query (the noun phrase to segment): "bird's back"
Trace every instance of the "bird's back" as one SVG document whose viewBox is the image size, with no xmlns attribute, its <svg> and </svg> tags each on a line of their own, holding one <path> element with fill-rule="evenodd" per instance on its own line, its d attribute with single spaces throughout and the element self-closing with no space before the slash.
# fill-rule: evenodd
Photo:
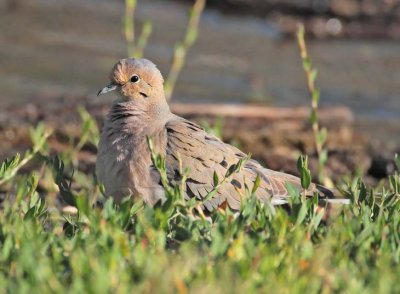
<svg viewBox="0 0 400 294">
<path fill-rule="evenodd" d="M 237 164 L 241 160 L 245 159 L 246 155 L 236 147 L 225 143 L 216 137 L 207 133 L 199 126 L 185 119 L 176 116 L 166 124 L 167 140 L 166 158 L 169 181 L 177 183 L 181 177 L 182 169 L 188 169 L 188 177 L 186 181 L 186 197 L 191 198 L 203 199 L 214 189 L 214 171 L 220 182 L 224 179 L 230 167 Z M 277 204 L 285 202 L 288 196 L 287 182 L 301 191 L 300 179 L 291 175 L 267 169 L 261 166 L 257 161 L 249 159 L 244 161 L 238 172 L 231 174 L 219 188 L 215 196 L 209 201 L 205 205 L 208 210 L 212 210 L 219 206 L 227 204 L 233 209 L 239 209 L 241 200 L 248 192 L 246 190 L 252 190 L 256 177 L 260 176 L 260 185 L 255 195 L 262 200 Z M 311 190 L 316 189 L 316 185 L 312 185 Z M 326 194 L 329 194 L 329 190 L 325 189 Z"/>
</svg>

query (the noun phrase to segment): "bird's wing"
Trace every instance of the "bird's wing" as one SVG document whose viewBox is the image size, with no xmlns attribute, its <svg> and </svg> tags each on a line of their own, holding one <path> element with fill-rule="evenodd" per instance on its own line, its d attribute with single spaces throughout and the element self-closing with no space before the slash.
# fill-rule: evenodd
<svg viewBox="0 0 400 294">
<path fill-rule="evenodd" d="M 188 177 L 186 183 L 186 191 L 187 197 L 195 197 L 203 200 L 214 187 L 214 182 L 213 177 L 214 171 L 218 176 L 219 180 L 223 179 L 229 167 L 238 163 L 240 159 L 245 157 L 244 153 L 235 147 L 225 143 L 214 136 L 209 134 L 196 124 L 181 118 L 177 117 L 166 123 L 167 139 L 166 162 L 169 180 L 176 183 L 180 181 L 183 170 L 188 169 Z M 220 206 L 227 204 L 233 209 L 239 209 L 242 196 L 246 195 L 245 191 L 246 187 L 251 190 L 258 174 L 261 180 L 256 194 L 259 199 L 265 200 L 270 199 L 273 203 L 280 204 L 281 200 L 288 196 L 288 191 L 286 187 L 286 182 L 290 182 L 301 191 L 299 178 L 286 174 L 277 172 L 263 168 L 259 163 L 253 160 L 249 160 L 243 164 L 239 172 L 232 174 L 224 184 L 220 186 L 217 192 L 213 198 L 205 203 L 205 207 L 210 211 Z"/>
</svg>

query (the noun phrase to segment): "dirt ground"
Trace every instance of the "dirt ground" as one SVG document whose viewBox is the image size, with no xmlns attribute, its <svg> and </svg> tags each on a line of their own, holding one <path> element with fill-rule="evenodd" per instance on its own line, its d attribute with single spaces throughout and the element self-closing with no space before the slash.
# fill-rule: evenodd
<svg viewBox="0 0 400 294">
<path fill-rule="evenodd" d="M 96 100 L 96 92 L 108 82 L 109 69 L 120 58 L 126 57 L 126 49 L 121 29 L 123 1 L 87 0 L 53 1 L 49 0 L 25 1 L 18 10 L 10 11 L 6 9 L 5 1 L 0 2 L 0 24 L 3 29 L 0 35 L 0 149 L 2 158 L 28 146 L 27 127 L 42 120 L 50 120 L 56 127 L 77 123 L 76 108 L 81 103 L 99 118 L 105 113 L 110 100 Z M 309 100 L 296 43 L 268 20 L 250 16 L 226 15 L 212 9 L 206 9 L 202 19 L 199 40 L 191 50 L 172 99 L 183 102 L 260 103 L 280 107 L 309 105 Z M 357 166 L 362 166 L 365 173 L 375 164 L 384 172 L 391 167 L 394 153 L 400 149 L 400 42 L 388 39 L 315 39 L 308 42 L 314 63 L 319 72 L 317 83 L 321 90 L 321 106 L 346 106 L 353 112 L 355 120 L 351 126 L 352 140 L 342 151 L 331 149 L 331 157 L 338 159 L 332 165 L 333 174 L 343 175 L 354 171 Z M 137 15 L 138 27 L 145 20 L 152 20 L 154 28 L 144 55 L 158 65 L 163 74 L 167 74 L 174 46 L 184 35 L 189 7 L 185 3 L 163 0 L 139 0 Z M 265 129 L 254 137 L 243 136 L 248 130 L 236 135 L 229 131 L 236 124 L 226 124 L 226 140 L 240 140 L 243 148 L 276 169 L 294 170 L 293 163 L 298 153 L 303 151 L 302 144 L 288 138 L 288 133 Z M 307 141 L 306 136 L 301 141 Z"/>
</svg>

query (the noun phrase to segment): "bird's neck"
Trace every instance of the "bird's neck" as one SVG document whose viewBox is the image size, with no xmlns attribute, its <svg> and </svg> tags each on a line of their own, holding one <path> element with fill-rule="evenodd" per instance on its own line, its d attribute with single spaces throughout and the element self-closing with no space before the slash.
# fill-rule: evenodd
<svg viewBox="0 0 400 294">
<path fill-rule="evenodd" d="M 124 132 L 135 133 L 148 133 L 144 135 L 149 135 L 155 131 L 165 126 L 166 123 L 172 115 L 172 114 L 166 101 L 164 102 L 157 101 L 157 103 L 139 103 L 135 100 L 130 100 L 128 101 L 116 101 L 109 112 L 107 120 L 105 124 L 105 128 L 112 129 Z"/>
</svg>

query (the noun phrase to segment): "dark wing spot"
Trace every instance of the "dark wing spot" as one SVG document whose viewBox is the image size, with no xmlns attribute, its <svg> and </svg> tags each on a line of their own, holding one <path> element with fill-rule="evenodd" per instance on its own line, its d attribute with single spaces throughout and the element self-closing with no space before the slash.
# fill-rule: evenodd
<svg viewBox="0 0 400 294">
<path fill-rule="evenodd" d="M 192 157 L 195 159 L 201 161 L 199 162 L 204 162 L 204 159 L 200 157 Z"/>
<path fill-rule="evenodd" d="M 205 138 L 205 140 L 211 141 L 218 142 L 218 139 L 215 138 L 208 135 L 206 135 Z"/>
<path fill-rule="evenodd" d="M 257 173 L 259 176 L 260 177 L 267 183 L 267 185 L 271 186 L 271 182 L 269 178 L 261 173 L 259 172 Z"/>
<path fill-rule="evenodd" d="M 189 125 L 189 126 L 186 127 L 191 130 L 196 132 L 200 130 L 199 129 Z"/>
<path fill-rule="evenodd" d="M 221 161 L 220 164 L 222 166 L 225 168 L 229 167 L 228 166 L 227 162 L 225 160 L 225 159 Z"/>
<path fill-rule="evenodd" d="M 200 184 L 206 184 L 201 182 L 200 182 L 191 178 L 189 178 L 185 181 L 189 183 Z"/>
<path fill-rule="evenodd" d="M 243 188 L 242 187 L 241 183 L 238 181 L 234 179 L 232 179 L 231 182 L 231 184 L 239 189 Z"/>
<path fill-rule="evenodd" d="M 199 130 L 203 130 L 203 128 L 202 128 L 198 125 L 190 121 L 185 121 L 186 124 L 191 126 Z"/>
<path fill-rule="evenodd" d="M 189 198 L 197 198 L 196 196 L 191 189 L 187 186 L 186 187 L 186 193 Z"/>
<path fill-rule="evenodd" d="M 174 181 L 179 182 L 182 180 L 182 177 L 179 171 L 180 170 L 176 170 L 175 168 L 174 173 Z"/>
<path fill-rule="evenodd" d="M 177 161 L 179 161 L 179 159 L 175 154 L 171 153 L 170 155 Z"/>
<path fill-rule="evenodd" d="M 173 128 L 168 128 L 168 126 L 166 130 L 167 130 L 167 133 L 175 133 L 175 130 L 171 129 Z"/>
</svg>

